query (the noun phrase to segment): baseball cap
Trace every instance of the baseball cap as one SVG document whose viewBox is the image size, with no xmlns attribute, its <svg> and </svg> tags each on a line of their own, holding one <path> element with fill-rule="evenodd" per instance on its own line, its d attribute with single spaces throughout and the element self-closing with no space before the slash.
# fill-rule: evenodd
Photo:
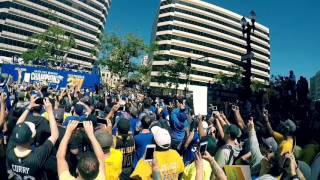
<svg viewBox="0 0 320 180">
<path fill-rule="evenodd" d="M 240 138 L 241 134 L 242 134 L 240 129 L 235 125 L 234 124 L 231 124 L 226 128 L 225 132 L 231 136 L 231 137 Z"/>
<path fill-rule="evenodd" d="M 168 131 L 168 130 L 165 129 L 158 126 L 155 126 L 151 128 L 151 131 L 153 134 L 155 142 L 157 145 L 158 146 L 164 149 L 169 149 L 171 144 L 171 137 Z"/>
<path fill-rule="evenodd" d="M 17 124 L 13 131 L 12 136 L 13 134 L 13 139 L 17 145 L 23 145 L 29 143 L 31 139 L 35 137 L 36 133 L 35 124 L 31 122 L 25 122 L 23 123 Z"/>
<path fill-rule="evenodd" d="M 76 104 L 74 108 L 74 109 L 77 115 L 78 114 L 80 117 L 83 113 L 84 109 L 83 105 L 79 104 Z"/>
<path fill-rule="evenodd" d="M 117 124 L 117 127 L 120 134 L 127 134 L 130 129 L 130 119 L 128 119 L 128 117 L 124 114 L 126 113 L 121 113 L 120 118 L 119 116 L 119 120 Z"/>
<path fill-rule="evenodd" d="M 273 137 L 269 137 L 267 138 L 262 138 L 262 142 L 268 147 L 273 151 L 271 152 L 276 152 L 278 148 L 278 144 L 277 143 Z"/>
<path fill-rule="evenodd" d="M 97 110 L 97 119 L 105 119 L 107 115 L 104 111 L 100 110 Z"/>
<path fill-rule="evenodd" d="M 95 136 L 100 145 L 103 149 L 109 149 L 112 145 L 113 141 L 113 137 L 112 135 L 107 133 L 104 129 L 100 129 L 96 131 L 95 132 Z"/>
<path fill-rule="evenodd" d="M 283 122 L 282 120 L 280 123 L 280 124 L 285 126 L 288 130 L 288 131 L 292 133 L 296 131 L 296 126 L 294 122 L 290 119 L 287 119 L 287 120 Z"/>
</svg>

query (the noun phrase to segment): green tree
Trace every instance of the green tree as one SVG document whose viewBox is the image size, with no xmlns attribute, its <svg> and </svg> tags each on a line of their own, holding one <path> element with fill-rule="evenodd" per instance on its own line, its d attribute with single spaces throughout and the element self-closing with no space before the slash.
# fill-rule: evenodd
<svg viewBox="0 0 320 180">
<path fill-rule="evenodd" d="M 158 82 L 161 84 L 165 84 L 169 86 L 170 89 L 173 85 L 177 92 L 178 87 L 181 82 L 181 79 L 186 77 L 187 76 L 192 72 L 192 68 L 188 68 L 186 64 L 187 63 L 186 61 L 187 59 L 178 58 L 178 59 L 171 61 L 171 63 L 165 66 L 162 66 L 159 70 Z"/>
<path fill-rule="evenodd" d="M 146 85 L 150 82 L 150 77 L 152 61 L 153 56 L 150 55 L 159 47 L 155 43 L 149 46 L 144 43 L 144 41 L 133 34 L 129 34 L 123 37 L 113 34 L 107 35 L 105 34 L 102 38 L 102 42 L 99 48 L 101 54 L 99 64 L 103 66 L 107 66 L 111 73 L 116 75 L 123 80 L 125 79 Z M 148 53 L 149 55 L 149 59 L 148 64 L 137 64 L 137 60 Z"/>
<path fill-rule="evenodd" d="M 234 72 L 234 75 L 231 76 L 221 72 L 218 74 L 214 76 L 216 83 L 221 84 L 227 87 L 238 86 L 236 85 L 241 85 L 242 81 L 242 71 L 241 67 L 236 65 L 233 65 L 228 68 L 233 72 Z"/>
<path fill-rule="evenodd" d="M 108 67 L 112 73 L 117 75 L 121 78 L 126 79 L 129 77 L 129 74 L 135 72 L 137 69 L 137 65 L 133 62 L 135 58 L 139 57 L 145 52 L 146 46 L 143 41 L 134 35 L 133 34 L 129 34 L 123 38 L 114 34 L 109 35 L 105 35 L 102 39 L 101 47 L 100 48 L 102 55 L 101 54 L 100 64 L 108 66 Z"/>
<path fill-rule="evenodd" d="M 259 92 L 261 90 L 266 89 L 266 85 L 263 83 L 259 81 L 253 80 L 251 84 L 251 88 L 253 92 Z"/>
<path fill-rule="evenodd" d="M 150 75 L 152 70 L 151 66 L 145 65 L 141 64 L 143 65 L 138 66 L 136 71 L 129 76 L 129 80 L 133 82 L 141 84 L 145 86 L 147 86 L 150 82 Z"/>
<path fill-rule="evenodd" d="M 67 55 L 70 49 L 75 47 L 76 45 L 75 39 L 71 36 L 67 36 L 65 31 L 63 29 L 56 25 L 52 26 L 45 32 L 39 34 L 35 34 L 28 38 L 28 43 L 32 44 L 36 47 L 32 49 L 29 49 L 21 55 L 25 62 L 33 61 L 31 62 L 42 60 L 47 60 L 62 61 Z"/>
</svg>

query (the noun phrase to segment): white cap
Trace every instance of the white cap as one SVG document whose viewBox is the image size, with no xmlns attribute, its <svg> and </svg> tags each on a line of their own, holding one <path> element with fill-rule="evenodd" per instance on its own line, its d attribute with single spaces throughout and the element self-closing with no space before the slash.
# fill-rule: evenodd
<svg viewBox="0 0 320 180">
<path fill-rule="evenodd" d="M 165 129 L 158 126 L 155 126 L 151 128 L 151 132 L 153 133 L 154 139 L 157 145 L 158 146 L 164 149 L 169 149 L 171 144 L 171 137 L 168 131 L 168 130 Z"/>
</svg>

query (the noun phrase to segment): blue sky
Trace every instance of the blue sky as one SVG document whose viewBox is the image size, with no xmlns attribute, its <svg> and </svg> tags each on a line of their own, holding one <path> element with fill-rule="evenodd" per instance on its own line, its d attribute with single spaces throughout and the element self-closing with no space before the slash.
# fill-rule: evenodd
<svg viewBox="0 0 320 180">
<path fill-rule="evenodd" d="M 306 76 L 308 79 L 320 70 L 320 1 L 318 0 L 239 0 L 204 0 L 206 1 L 243 15 L 248 15 L 251 10 L 255 10 L 257 14 L 257 21 L 262 24 L 270 28 L 271 48 L 271 73 L 276 75 L 280 74 L 285 76 L 292 69 L 294 70 L 297 78 L 301 75 Z M 129 33 L 133 33 L 144 39 L 146 43 L 150 42 L 152 27 L 158 8 L 160 0 L 113 0 L 106 28 L 106 32 L 114 32 L 123 35 Z"/>
</svg>

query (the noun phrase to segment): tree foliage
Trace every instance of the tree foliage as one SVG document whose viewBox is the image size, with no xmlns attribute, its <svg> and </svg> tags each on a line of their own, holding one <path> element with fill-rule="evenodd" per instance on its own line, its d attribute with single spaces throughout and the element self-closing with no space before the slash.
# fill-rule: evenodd
<svg viewBox="0 0 320 180">
<path fill-rule="evenodd" d="M 230 67 L 231 69 L 234 73 L 234 75 L 230 76 L 224 73 L 220 72 L 216 75 L 214 76 L 215 80 L 215 83 L 223 85 L 226 87 L 229 87 L 241 85 L 242 81 L 242 71 L 241 67 L 234 65 Z"/>
<path fill-rule="evenodd" d="M 253 92 L 259 92 L 261 90 L 266 89 L 266 85 L 259 81 L 254 81 L 256 80 L 252 81 L 251 88 Z"/>
<path fill-rule="evenodd" d="M 114 34 L 109 35 L 105 35 L 102 39 L 101 47 L 102 59 L 100 60 L 100 64 L 108 66 L 108 68 L 112 73 L 117 75 L 121 78 L 128 78 L 129 74 L 135 72 L 137 69 L 137 65 L 133 61 L 144 53 L 146 47 L 142 39 L 139 38 L 132 34 L 127 35 L 123 38 Z"/>
<path fill-rule="evenodd" d="M 186 59 L 178 58 L 178 59 L 171 61 L 171 63 L 165 66 L 163 66 L 159 72 L 158 81 L 161 84 L 167 84 L 169 87 L 170 88 L 173 86 L 177 89 L 179 85 L 180 79 L 186 78 L 187 75 L 191 73 L 192 69 L 193 68 L 189 68 L 186 64 Z"/>
<path fill-rule="evenodd" d="M 30 49 L 21 55 L 25 62 L 33 61 L 31 62 L 42 60 L 50 60 L 61 61 L 68 53 L 70 49 L 76 46 L 76 44 L 75 39 L 71 36 L 67 36 L 65 31 L 63 29 L 56 25 L 53 26 L 51 26 L 48 30 L 44 32 L 39 34 L 35 34 L 28 38 L 28 43 L 32 44 L 36 47 L 32 49 Z"/>
<path fill-rule="evenodd" d="M 151 57 L 149 56 L 149 64 L 137 64 L 136 60 L 147 54 L 151 54 L 157 49 L 156 45 L 147 46 L 144 41 L 133 34 L 129 34 L 123 37 L 119 36 L 116 34 L 111 34 L 109 35 L 104 35 L 100 48 L 101 56 L 99 63 L 103 66 L 107 66 L 110 71 L 114 74 L 118 76 L 123 79 L 127 79 L 134 82 L 139 83 L 147 84 L 150 80 L 151 66 Z"/>
</svg>

